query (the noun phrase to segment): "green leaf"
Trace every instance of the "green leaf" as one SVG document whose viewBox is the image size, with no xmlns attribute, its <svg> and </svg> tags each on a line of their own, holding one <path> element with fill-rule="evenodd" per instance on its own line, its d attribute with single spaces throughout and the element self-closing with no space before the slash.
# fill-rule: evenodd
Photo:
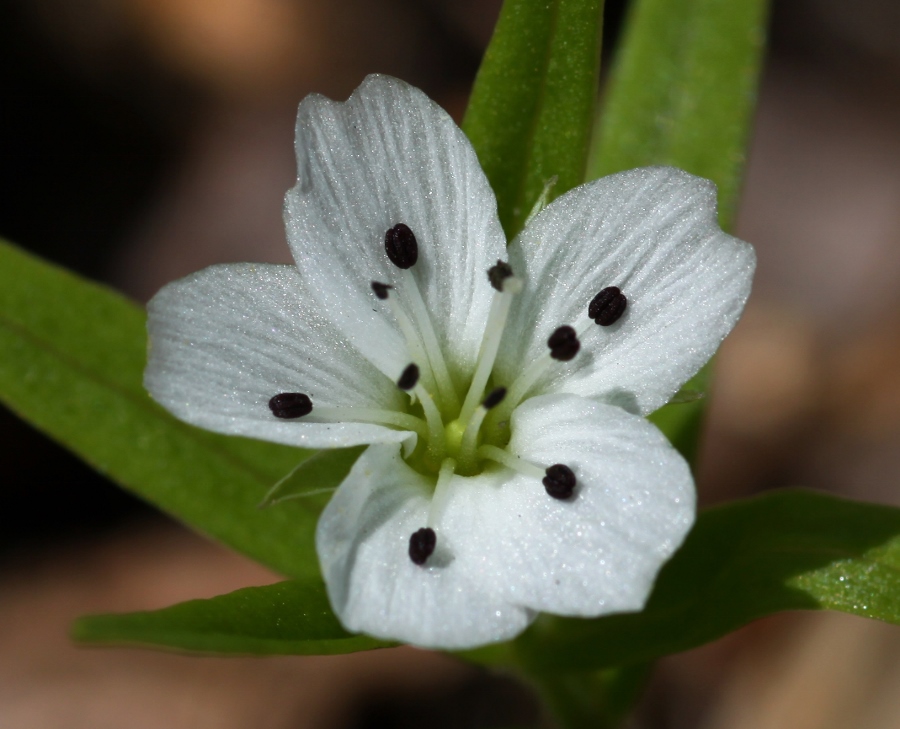
<svg viewBox="0 0 900 729">
<path fill-rule="evenodd" d="M 294 501 L 262 512 L 256 507 L 273 484 L 309 455 L 308 451 L 208 433 L 177 421 L 149 398 L 141 384 L 146 355 L 145 315 L 142 309 L 111 290 L 89 282 L 0 241 L 0 398 L 9 408 L 90 463 L 97 470 L 181 520 L 286 575 L 304 577 L 319 575 L 312 537 L 321 504 L 311 500 Z"/>
<path fill-rule="evenodd" d="M 522 227 L 525 220 L 550 178 L 559 178 L 551 193 L 556 196 L 583 182 L 598 84 L 603 0 L 506 0 L 473 89 L 463 126 L 497 195 L 499 217 L 510 240 Z"/>
<path fill-rule="evenodd" d="M 726 230 L 731 224 L 744 163 L 749 126 L 755 102 L 768 2 L 764 0 L 637 0 L 632 6 L 620 50 L 617 55 L 589 163 L 590 178 L 649 164 L 673 165 L 714 181 L 719 186 L 720 220 Z"/>
<path fill-rule="evenodd" d="M 264 655 L 271 654 L 309 655 L 338 654 L 383 647 L 391 644 L 371 638 L 346 632 L 331 612 L 323 584 L 319 578 L 305 581 L 289 581 L 267 586 L 245 588 L 229 594 L 205 600 L 193 600 L 155 611 L 83 617 L 73 625 L 72 635 L 76 640 L 97 643 L 132 644 L 211 653 Z"/>
<path fill-rule="evenodd" d="M 603 669 L 640 663 L 709 643 L 755 619 L 784 610 L 831 609 L 900 624 L 900 509 L 850 501 L 817 493 L 791 490 L 772 493 L 704 511 L 681 549 L 662 570 L 645 609 L 640 613 L 616 615 L 590 620 L 544 617 L 515 642 L 515 653 L 537 672 Z M 485 654 L 485 660 L 503 660 L 505 656 Z"/>
</svg>

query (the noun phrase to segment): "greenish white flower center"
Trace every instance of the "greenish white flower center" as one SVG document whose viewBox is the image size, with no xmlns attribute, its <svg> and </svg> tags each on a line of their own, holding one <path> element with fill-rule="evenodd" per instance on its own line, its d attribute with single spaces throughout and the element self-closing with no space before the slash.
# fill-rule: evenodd
<svg viewBox="0 0 900 729">
<path fill-rule="evenodd" d="M 452 476 L 477 476 L 492 462 L 541 480 L 549 496 L 568 500 L 574 493 L 577 480 L 566 464 L 537 465 L 506 450 L 510 437 L 510 415 L 539 379 L 555 362 L 570 362 L 581 350 L 581 340 L 591 327 L 587 323 L 580 332 L 565 323 L 554 330 L 547 340 L 548 351 L 525 368 L 511 383 L 497 382 L 493 370 L 510 310 L 523 285 L 508 263 L 499 260 L 487 272 L 487 282 L 496 290 L 473 371 L 452 373 L 439 344 L 432 320 L 411 269 L 418 262 L 418 242 L 411 228 L 400 222 L 385 233 L 385 254 L 400 271 L 398 283 L 369 282 L 374 296 L 390 310 L 399 327 L 413 361 L 404 367 L 395 381 L 398 388 L 409 394 L 409 403 L 405 411 L 352 408 L 315 408 L 306 393 L 278 393 L 268 404 L 274 416 L 289 419 L 311 416 L 322 422 L 370 422 L 414 431 L 418 436 L 417 446 L 405 459 L 416 470 L 436 479 L 427 525 L 410 536 L 409 555 L 414 564 L 424 564 L 436 547 L 434 528 Z M 617 286 L 601 290 L 588 305 L 589 320 L 606 327 L 620 318 L 628 302 Z"/>
</svg>

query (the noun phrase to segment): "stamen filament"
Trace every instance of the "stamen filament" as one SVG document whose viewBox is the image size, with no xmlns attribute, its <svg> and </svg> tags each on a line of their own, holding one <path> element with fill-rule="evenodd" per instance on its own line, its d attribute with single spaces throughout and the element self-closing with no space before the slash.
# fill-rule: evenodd
<svg viewBox="0 0 900 729">
<path fill-rule="evenodd" d="M 414 316 L 417 321 L 429 362 L 435 378 L 442 404 L 450 411 L 457 412 L 460 406 L 459 398 L 451 378 L 434 330 L 431 320 L 414 277 L 409 270 L 402 270 L 401 274 L 404 285 L 404 290 L 408 292 Z"/>
<path fill-rule="evenodd" d="M 478 448 L 476 453 L 478 457 L 494 461 L 530 477 L 541 479 L 545 476 L 546 470 L 539 467 L 511 453 L 504 449 L 491 445 L 483 445 Z"/>
<path fill-rule="evenodd" d="M 506 419 L 515 408 L 537 380 L 555 361 L 549 353 L 545 353 L 529 365 L 523 373 L 519 375 L 509 388 L 504 400 L 492 413 L 492 422 L 496 423 Z"/>
<path fill-rule="evenodd" d="M 428 391 L 419 382 L 413 390 L 417 396 L 423 408 L 427 423 L 428 433 L 428 453 L 437 460 L 445 453 L 445 436 L 444 427 L 441 415 Z"/>
<path fill-rule="evenodd" d="M 465 430 L 462 437 L 459 454 L 459 459 L 464 468 L 469 468 L 475 466 L 477 438 L 480 428 L 488 411 L 485 407 L 478 407 L 466 426 Z"/>
<path fill-rule="evenodd" d="M 426 523 L 428 527 L 433 528 L 437 525 L 443 512 L 450 491 L 449 485 L 455 472 L 456 466 L 456 461 L 452 458 L 445 458 L 441 465 L 435 489 L 430 505 Z"/>
<path fill-rule="evenodd" d="M 340 422 L 352 422 L 369 423 L 396 427 L 416 432 L 420 437 L 428 437 L 429 431 L 427 423 L 421 419 L 410 414 L 387 410 L 350 407 L 316 407 L 310 416 L 306 418 L 305 422 L 317 421 Z"/>
<path fill-rule="evenodd" d="M 420 363 L 420 376 L 424 377 L 426 385 L 431 389 L 436 389 L 435 377 L 430 365 L 429 360 L 420 338 L 411 320 L 405 311 L 395 299 L 393 295 L 389 294 L 386 299 L 388 306 L 399 324 L 402 333 L 406 340 L 410 355 L 416 363 Z"/>
<path fill-rule="evenodd" d="M 487 324 L 478 357 L 476 369 L 459 418 L 463 422 L 469 421 L 477 407 L 493 367 L 514 295 L 520 292 L 522 287 L 521 279 L 508 278 L 503 281 L 503 289 L 495 295 L 492 301 Z"/>
</svg>

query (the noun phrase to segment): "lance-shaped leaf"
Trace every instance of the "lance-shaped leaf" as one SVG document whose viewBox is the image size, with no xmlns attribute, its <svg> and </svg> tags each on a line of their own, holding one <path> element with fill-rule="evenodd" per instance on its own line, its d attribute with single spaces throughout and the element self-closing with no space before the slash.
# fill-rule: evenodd
<svg viewBox="0 0 900 729">
<path fill-rule="evenodd" d="M 488 663 L 511 663 L 523 660 L 536 673 L 582 671 L 637 664 L 707 643 L 757 618 L 785 610 L 832 609 L 900 624 L 900 509 L 857 503 L 811 492 L 782 491 L 704 511 L 681 550 L 663 570 L 644 611 L 589 620 L 544 617 L 517 641 L 468 652 L 468 658 Z M 87 617 L 77 623 L 73 633 L 79 640 L 141 644 L 220 653 L 296 654 L 349 652 L 388 644 L 345 633 L 331 613 L 319 577 L 248 589 L 209 600 L 196 600 L 153 612 Z"/>
<path fill-rule="evenodd" d="M 635 664 L 708 643 L 755 619 L 783 610 L 832 609 L 900 624 L 900 509 L 854 502 L 813 492 L 781 491 L 704 511 L 681 549 L 663 569 L 643 612 L 617 615 L 591 620 L 544 618 L 516 641 L 517 654 L 538 671 L 588 670 Z M 503 658 L 485 653 L 486 661 Z"/>
<path fill-rule="evenodd" d="M 307 456 L 309 452 L 266 443 L 214 435 L 179 422 L 150 400 L 141 383 L 147 350 L 144 311 L 120 295 L 39 260 L 0 241 L 0 398 L 9 408 L 71 450 L 113 480 L 185 522 L 278 571 L 295 577 L 319 574 L 312 533 L 322 502 L 300 499 L 266 511 L 256 508 L 269 488 Z M 349 470 L 349 464 L 331 463 L 335 468 Z"/>
<path fill-rule="evenodd" d="M 583 182 L 598 82 L 603 5 L 603 0 L 506 0 L 478 74 L 463 125 L 496 194 L 500 219 L 510 239 L 519 231 L 549 180 L 557 178 L 551 192 L 555 197 Z"/>
<path fill-rule="evenodd" d="M 77 641 L 140 645 L 219 654 L 271 654 L 316 655 L 347 653 L 392 645 L 372 638 L 347 633 L 331 612 L 321 579 L 312 578 L 304 581 L 291 581 L 260 587 L 250 587 L 210 599 L 187 601 L 162 610 L 115 615 L 101 615 L 82 618 L 73 625 L 72 635 Z"/>
</svg>

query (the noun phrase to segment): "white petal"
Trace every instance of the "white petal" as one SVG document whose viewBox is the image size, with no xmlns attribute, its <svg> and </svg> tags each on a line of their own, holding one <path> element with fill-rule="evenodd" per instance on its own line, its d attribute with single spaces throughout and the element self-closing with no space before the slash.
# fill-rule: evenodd
<svg viewBox="0 0 900 729">
<path fill-rule="evenodd" d="M 399 271 L 384 254 L 385 231 L 402 221 L 418 236 L 419 260 L 411 269 L 429 309 L 439 342 L 453 370 L 471 369 L 476 357 L 492 296 L 485 271 L 505 254 L 505 239 L 497 216 L 495 198 L 467 139 L 447 114 L 417 89 L 390 77 L 369 76 L 344 104 L 314 94 L 300 104 L 297 126 L 298 184 L 286 194 L 285 211 L 289 241 L 299 269 L 326 312 L 354 344 L 392 378 L 397 365 L 392 358 L 404 345 L 382 303 L 374 298 L 368 286 L 372 280 L 396 284 L 398 301 L 408 301 Z"/>
<path fill-rule="evenodd" d="M 407 466 L 395 445 L 380 445 L 367 448 L 321 515 L 316 534 L 316 546 L 333 609 L 347 629 L 389 639 L 396 639 L 424 647 L 458 649 L 509 639 L 523 630 L 534 616 L 531 611 L 508 604 L 477 550 L 479 545 L 463 538 L 471 526 L 459 524 L 459 511 L 436 525 L 437 548 L 424 567 L 413 564 L 408 553 L 410 536 L 427 523 L 431 494 L 434 484 Z M 455 479 L 451 486 L 453 499 L 469 516 L 474 502 L 468 489 L 477 479 Z M 483 526 L 492 516 L 488 513 L 475 516 Z M 460 483 L 465 494 L 455 490 Z"/>
<path fill-rule="evenodd" d="M 403 410 L 403 393 L 343 340 L 332 324 L 319 315 L 294 266 L 255 264 L 230 264 L 211 267 L 164 287 L 148 305 L 150 349 L 144 384 L 154 398 L 180 419 L 211 430 L 311 448 L 338 447 L 377 442 L 400 442 L 415 436 L 369 423 L 315 423 L 315 408 L 325 406 Z M 284 392 L 303 392 L 312 399 L 314 412 L 301 420 L 284 420 L 274 417 L 267 404 L 271 396 Z"/>
<path fill-rule="evenodd" d="M 508 325 L 497 366 L 501 381 L 510 381 L 526 365 L 546 351 L 546 339 L 559 325 L 588 326 L 581 351 L 570 363 L 554 365 L 534 392 L 566 392 L 591 397 L 602 396 L 646 415 L 665 403 L 712 355 L 738 319 L 749 293 L 756 256 L 749 245 L 720 231 L 716 218 L 716 192 L 713 183 L 673 168 L 656 167 L 625 171 L 576 188 L 552 203 L 509 247 L 514 270 L 521 267 L 527 284 Z M 624 317 L 608 328 L 595 325 L 587 319 L 588 304 L 598 291 L 608 286 L 618 286 L 629 300 Z"/>
<path fill-rule="evenodd" d="M 560 462 L 572 468 L 577 478 L 576 492 L 570 500 L 556 500 L 547 494 L 540 479 L 516 475 L 491 492 L 492 504 L 483 504 L 495 514 L 492 527 L 493 543 L 481 546 L 498 560 L 498 580 L 504 584 L 512 603 L 560 615 L 591 616 L 642 609 L 659 569 L 681 543 L 695 518 L 695 491 L 688 465 L 655 427 L 642 418 L 615 407 L 571 395 L 548 395 L 530 399 L 513 412 L 510 452 L 544 467 Z"/>
</svg>

